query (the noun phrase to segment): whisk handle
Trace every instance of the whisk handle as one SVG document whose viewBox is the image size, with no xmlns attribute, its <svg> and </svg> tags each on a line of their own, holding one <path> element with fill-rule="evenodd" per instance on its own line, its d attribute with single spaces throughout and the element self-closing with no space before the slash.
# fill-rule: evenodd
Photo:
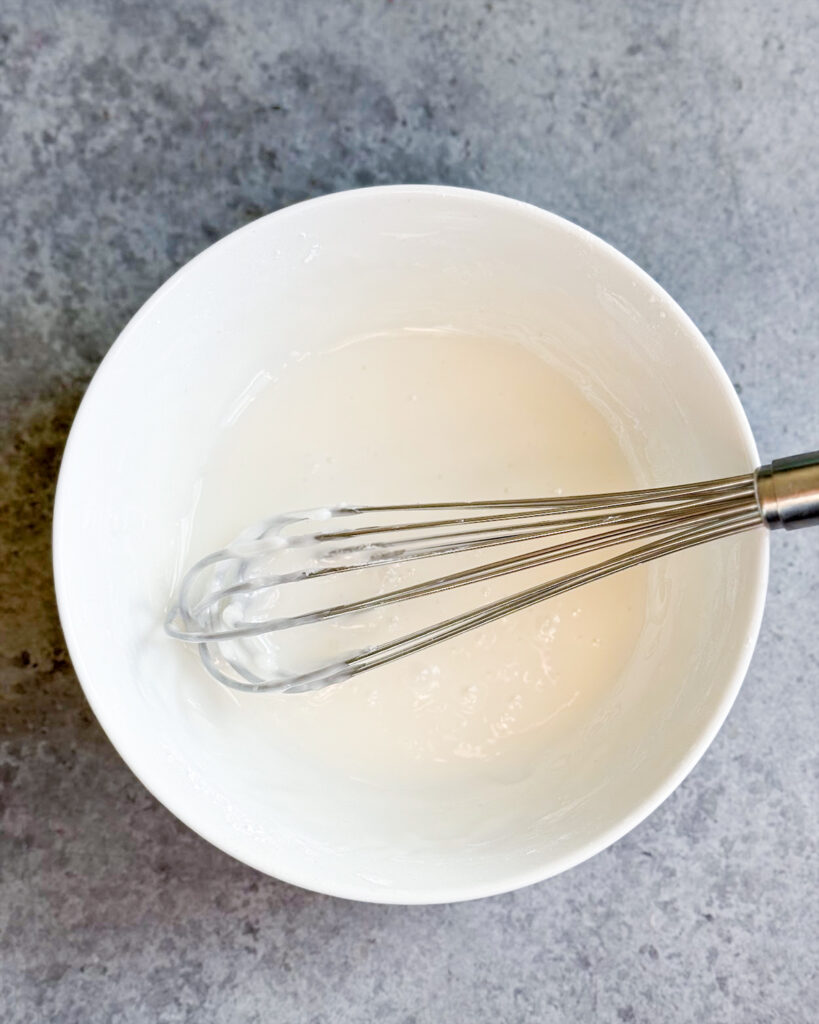
<svg viewBox="0 0 819 1024">
<path fill-rule="evenodd" d="M 770 465 L 759 468 L 755 475 L 756 496 L 765 524 L 771 528 L 794 529 L 819 524 L 819 450 L 773 461 Z"/>
</svg>

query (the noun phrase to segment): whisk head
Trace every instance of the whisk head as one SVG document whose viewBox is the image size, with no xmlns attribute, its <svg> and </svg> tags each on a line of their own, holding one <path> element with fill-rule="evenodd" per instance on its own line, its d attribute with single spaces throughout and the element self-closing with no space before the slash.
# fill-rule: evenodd
<svg viewBox="0 0 819 1024">
<path fill-rule="evenodd" d="M 187 573 L 165 623 L 167 633 L 198 646 L 204 666 L 219 682 L 241 690 L 293 692 L 316 690 L 429 647 L 554 596 L 656 558 L 760 525 L 764 520 L 757 497 L 755 473 L 690 485 L 575 497 L 418 505 L 342 506 L 276 516 L 244 532 L 232 545 L 201 560 Z M 571 571 L 513 594 L 406 631 L 405 603 L 523 571 L 546 566 L 573 559 Z M 487 558 L 487 549 L 507 547 L 506 557 Z"/>
</svg>

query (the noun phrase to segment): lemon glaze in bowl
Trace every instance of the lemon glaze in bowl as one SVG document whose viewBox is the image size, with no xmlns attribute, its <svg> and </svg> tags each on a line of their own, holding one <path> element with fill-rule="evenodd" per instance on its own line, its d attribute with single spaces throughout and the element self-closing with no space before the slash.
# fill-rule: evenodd
<svg viewBox="0 0 819 1024">
<path fill-rule="evenodd" d="M 402 786 L 394 772 L 383 786 L 333 771 L 333 763 L 292 741 L 250 759 L 243 730 L 224 727 L 229 717 L 195 659 L 161 635 L 161 615 L 189 549 L 198 491 L 213 450 L 260 374 L 274 372 L 294 350 L 320 353 L 354 337 L 411 329 L 519 339 L 567 378 L 607 420 L 640 486 L 740 473 L 758 462 L 750 430 L 730 383 L 703 337 L 661 288 L 622 255 L 584 230 L 534 207 L 488 194 L 433 186 L 397 186 L 337 194 L 279 211 L 225 238 L 184 267 L 148 301 L 121 334 L 92 381 L 72 429 L 60 474 L 54 524 L 54 562 L 60 613 L 75 668 L 98 719 L 132 770 L 165 805 L 209 841 L 262 871 L 307 888 L 356 899 L 402 903 L 448 902 L 502 892 L 555 875 L 608 846 L 651 812 L 686 776 L 714 737 L 741 685 L 759 628 L 767 573 L 767 536 L 761 531 L 674 557 L 650 570 L 648 614 L 633 652 L 594 714 L 548 750 L 526 779 L 476 781 L 469 774 Z"/>
</svg>

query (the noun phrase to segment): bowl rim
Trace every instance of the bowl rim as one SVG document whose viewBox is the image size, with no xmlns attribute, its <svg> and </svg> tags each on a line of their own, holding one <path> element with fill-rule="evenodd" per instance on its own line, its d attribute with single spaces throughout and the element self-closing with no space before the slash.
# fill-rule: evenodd
<svg viewBox="0 0 819 1024">
<path fill-rule="evenodd" d="M 621 267 L 666 303 L 687 331 L 688 338 L 720 387 L 726 411 L 738 428 L 749 458 L 760 464 L 757 448 L 744 410 L 723 365 L 699 329 L 669 294 L 644 270 L 604 239 L 566 218 L 526 202 L 482 190 L 431 184 L 398 184 L 346 190 L 308 199 L 272 212 L 224 236 L 185 263 L 149 297 L 125 325 L 96 370 L 86 390 L 72 424 L 63 453 L 56 490 L 52 529 L 52 559 L 58 612 L 70 657 L 83 692 L 106 735 L 133 774 L 163 806 L 209 843 L 243 863 L 284 882 L 325 895 L 371 903 L 409 905 L 446 904 L 497 895 L 538 883 L 576 866 L 617 842 L 654 812 L 689 775 L 719 732 L 742 686 L 760 632 L 769 572 L 769 542 L 766 534 L 759 546 L 751 607 L 741 651 L 730 675 L 723 685 L 721 698 L 697 739 L 677 765 L 656 781 L 649 795 L 618 822 L 574 850 L 543 865 L 507 874 L 493 883 L 394 888 L 376 892 L 359 876 L 328 877 L 321 869 L 315 874 L 308 862 L 303 870 L 279 870 L 262 855 L 248 856 L 215 821 L 193 821 L 176 786 L 166 785 L 158 764 L 140 763 L 137 746 L 104 702 L 94 695 L 105 690 L 89 685 L 90 673 L 74 623 L 71 607 L 71 585 L 64 562 L 63 550 L 68 544 L 64 510 L 70 502 L 73 462 L 84 422 L 91 413 L 92 406 L 142 319 L 205 258 L 218 248 L 233 245 L 240 237 L 263 229 L 271 218 L 283 219 L 300 213 L 303 207 L 337 206 L 379 196 L 434 196 L 512 210 L 566 232 Z"/>
</svg>

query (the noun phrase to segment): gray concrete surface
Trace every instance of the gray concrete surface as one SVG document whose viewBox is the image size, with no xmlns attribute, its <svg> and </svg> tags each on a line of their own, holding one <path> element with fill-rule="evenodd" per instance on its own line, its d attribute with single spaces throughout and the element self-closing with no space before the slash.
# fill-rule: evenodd
<svg viewBox="0 0 819 1024">
<path fill-rule="evenodd" d="M 769 604 L 750 675 L 725 729 L 695 772 L 661 809 L 617 846 L 568 874 L 532 889 L 467 905 L 410 909 L 357 905 L 298 891 L 233 862 L 192 834 L 151 798 L 120 761 L 85 705 L 65 652 L 52 597 L 49 557 L 50 507 L 63 439 L 84 386 L 127 318 L 172 271 L 215 238 L 283 204 L 332 190 L 378 182 L 425 181 L 475 186 L 527 199 L 574 219 L 619 246 L 662 282 L 702 327 L 735 381 L 765 456 L 819 446 L 819 133 L 819 14 L 812 0 L 729 0 L 608 2 L 313 0 L 70 0 L 6 0 L 0 8 L 0 395 L 3 436 L 0 470 L 0 780 L 3 818 L 0 852 L 0 1018 L 7 1024 L 36 1022 L 435 1022 L 811 1022 L 819 1018 L 817 739 L 819 735 L 819 537 L 775 538 Z"/>
</svg>

